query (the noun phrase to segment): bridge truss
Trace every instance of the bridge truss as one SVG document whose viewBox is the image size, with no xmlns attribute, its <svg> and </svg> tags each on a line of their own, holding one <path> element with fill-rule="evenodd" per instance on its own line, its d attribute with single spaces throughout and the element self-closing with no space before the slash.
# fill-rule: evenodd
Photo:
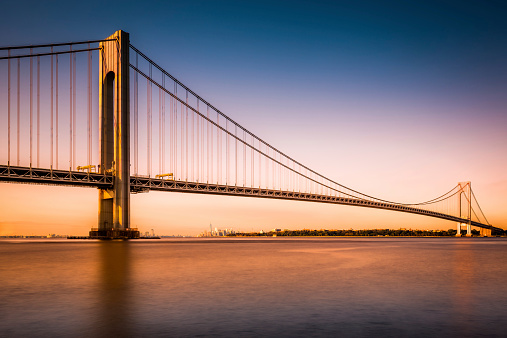
<svg viewBox="0 0 507 338">
<path fill-rule="evenodd" d="M 286 191 L 249 187 L 224 185 L 183 181 L 168 180 L 161 178 L 141 177 L 131 176 L 130 181 L 130 190 L 132 194 L 156 191 L 194 193 L 250 197 L 305 201 L 366 207 L 410 213 L 434 217 L 460 223 L 468 223 L 469 219 L 415 207 L 411 205 L 389 203 L 370 200 L 342 197 L 335 195 L 326 195 L 307 193 L 295 191 Z M 0 181 L 18 183 L 71 186 L 76 187 L 92 187 L 104 189 L 110 189 L 113 185 L 113 175 L 106 175 L 97 173 L 21 167 L 0 166 Z M 472 220 L 471 225 L 481 228 L 502 231 L 502 229 Z"/>
</svg>

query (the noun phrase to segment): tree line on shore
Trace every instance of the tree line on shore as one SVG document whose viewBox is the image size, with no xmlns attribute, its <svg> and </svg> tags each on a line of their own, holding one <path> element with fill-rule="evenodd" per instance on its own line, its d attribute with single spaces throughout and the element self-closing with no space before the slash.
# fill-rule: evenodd
<svg viewBox="0 0 507 338">
<path fill-rule="evenodd" d="M 445 237 L 456 236 L 457 232 L 457 229 L 441 230 L 424 230 L 402 229 L 373 229 L 355 230 L 351 229 L 345 230 L 328 230 L 324 229 L 316 230 L 305 229 L 301 230 L 289 230 L 285 229 L 280 231 L 258 232 L 238 232 L 227 236 L 234 237 L 256 237 L 291 236 L 319 236 L 323 237 L 330 236 L 392 236 L 433 237 Z M 492 236 L 503 236 L 507 235 L 507 231 L 503 231 L 502 233 L 493 233 Z M 480 231 L 472 229 L 472 236 L 480 236 Z M 466 235 L 466 231 L 462 230 L 462 235 Z"/>
</svg>

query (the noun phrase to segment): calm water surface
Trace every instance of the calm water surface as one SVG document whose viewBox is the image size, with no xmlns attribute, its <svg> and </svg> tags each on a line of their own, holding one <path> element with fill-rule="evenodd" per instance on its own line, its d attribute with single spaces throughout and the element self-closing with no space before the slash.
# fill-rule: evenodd
<svg viewBox="0 0 507 338">
<path fill-rule="evenodd" d="M 169 336 L 278 336 L 287 337 L 306 336 L 377 337 L 448 337 L 507 336 L 507 240 L 499 238 L 327 238 L 293 239 L 268 238 L 264 239 L 208 239 L 116 241 L 105 242 L 70 240 L 0 240 L 0 336 L 70 336 L 74 337 Z"/>
</svg>

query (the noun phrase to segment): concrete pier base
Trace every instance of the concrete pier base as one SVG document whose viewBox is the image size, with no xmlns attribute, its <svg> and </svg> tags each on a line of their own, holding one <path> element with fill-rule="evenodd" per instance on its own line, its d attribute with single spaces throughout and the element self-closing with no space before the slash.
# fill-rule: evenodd
<svg viewBox="0 0 507 338">
<path fill-rule="evenodd" d="M 136 239 L 140 238 L 140 232 L 136 229 L 116 229 L 110 228 L 112 229 L 92 229 L 89 233 L 89 238 L 92 239 Z"/>
</svg>

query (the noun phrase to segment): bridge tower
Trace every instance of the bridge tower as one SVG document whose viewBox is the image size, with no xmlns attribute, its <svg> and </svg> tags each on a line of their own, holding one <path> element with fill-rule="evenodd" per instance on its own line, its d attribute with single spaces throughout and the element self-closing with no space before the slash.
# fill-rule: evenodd
<svg viewBox="0 0 507 338">
<path fill-rule="evenodd" d="M 129 33 L 119 30 L 105 40 L 112 40 L 100 42 L 99 75 L 99 117 L 100 173 L 113 175 L 113 189 L 99 189 L 98 228 L 90 230 L 90 237 L 107 239 L 118 238 L 139 238 L 139 232 L 130 228 L 130 160 L 129 85 Z"/>
<path fill-rule="evenodd" d="M 471 187 L 471 182 L 459 182 L 460 191 L 458 200 L 459 206 L 458 204 L 459 216 L 462 219 L 464 210 L 466 214 L 464 218 L 468 219 L 468 223 L 462 223 L 458 222 L 457 227 L 457 232 L 456 236 L 461 236 L 461 226 L 465 224 L 467 231 L 466 236 L 469 237 L 472 235 L 471 230 L 471 214 L 472 210 L 471 205 L 472 198 Z"/>
</svg>

